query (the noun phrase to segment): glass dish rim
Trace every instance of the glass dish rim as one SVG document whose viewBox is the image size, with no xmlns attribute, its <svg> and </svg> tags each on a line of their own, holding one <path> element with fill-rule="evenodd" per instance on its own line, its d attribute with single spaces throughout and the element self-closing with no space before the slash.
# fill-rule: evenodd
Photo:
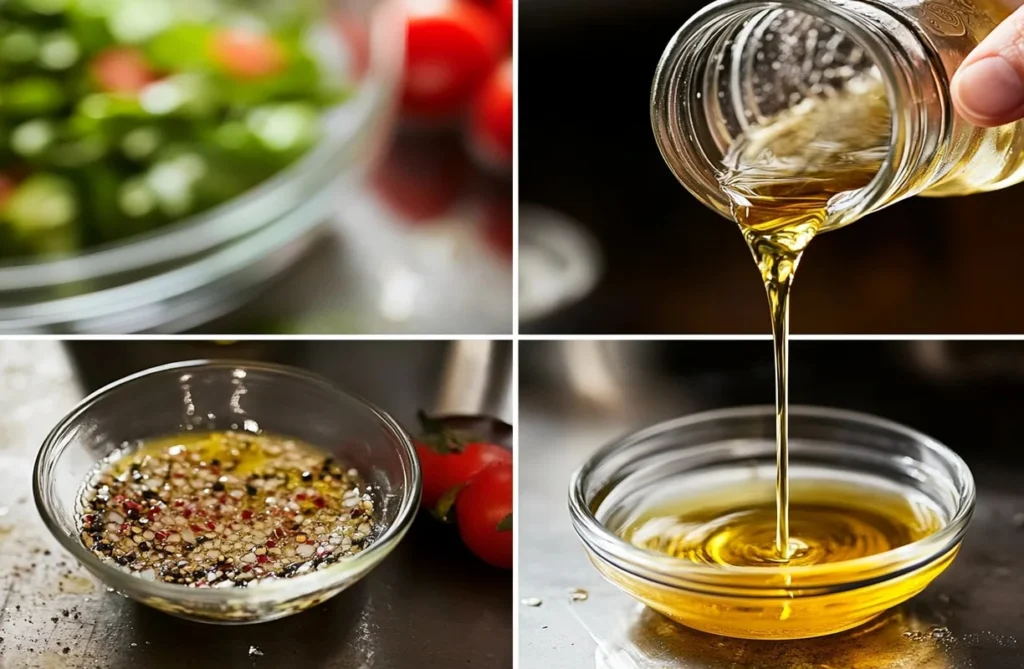
<svg viewBox="0 0 1024 669">
<path fill-rule="evenodd" d="M 103 387 L 81 400 L 46 436 L 33 466 L 33 495 L 36 507 L 48 530 L 72 556 L 108 585 L 120 592 L 142 592 L 147 596 L 176 601 L 184 597 L 203 604 L 285 601 L 302 594 L 328 589 L 349 577 L 362 574 L 388 555 L 406 533 L 416 516 L 421 493 L 421 471 L 411 438 L 392 416 L 369 402 L 344 390 L 320 375 L 292 366 L 252 361 L 223 359 L 195 359 L 160 365 L 126 376 Z M 253 588 L 191 588 L 184 585 L 147 580 L 125 573 L 93 555 L 76 536 L 69 535 L 60 528 L 42 492 L 50 463 L 55 463 L 65 450 L 57 450 L 59 440 L 81 415 L 111 393 L 142 379 L 172 372 L 220 368 L 265 371 L 313 384 L 333 394 L 356 402 L 368 410 L 398 439 L 401 449 L 409 458 L 404 468 L 408 481 L 401 493 L 402 498 L 397 517 L 369 548 L 324 569 L 300 576 L 263 583 Z"/>
<path fill-rule="evenodd" d="M 762 577 L 768 574 L 784 574 L 805 578 L 833 575 L 838 571 L 845 577 L 803 588 L 808 597 L 833 587 L 856 588 L 867 573 L 911 561 L 912 568 L 919 568 L 944 555 L 959 544 L 974 511 L 976 492 L 973 476 L 961 457 L 939 441 L 900 423 L 857 411 L 807 405 L 790 405 L 790 415 L 856 423 L 897 433 L 923 446 L 959 472 L 963 479 L 960 500 L 950 521 L 938 531 L 914 542 L 877 554 L 833 564 L 797 566 L 781 566 L 777 568 L 709 565 L 700 565 L 656 554 L 629 544 L 598 521 L 586 502 L 584 485 L 593 470 L 609 457 L 625 449 L 673 431 L 725 419 L 775 417 L 774 405 L 749 405 L 702 411 L 665 421 L 634 431 L 603 446 L 572 473 L 569 488 L 569 511 L 574 529 L 585 547 L 603 560 L 648 580 L 656 580 L 660 576 L 682 579 L 695 587 L 717 584 L 714 579 L 724 576 Z M 778 584 L 758 585 L 744 583 L 729 585 L 740 591 L 779 590 Z M 876 575 L 867 582 L 885 580 L 905 571 L 900 569 L 896 574 L 887 571 L 880 577 Z"/>
</svg>

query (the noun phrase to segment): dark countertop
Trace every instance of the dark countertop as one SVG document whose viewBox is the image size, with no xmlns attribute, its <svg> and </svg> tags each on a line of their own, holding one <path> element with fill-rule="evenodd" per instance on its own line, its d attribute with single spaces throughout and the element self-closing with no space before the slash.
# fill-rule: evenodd
<svg viewBox="0 0 1024 669">
<path fill-rule="evenodd" d="M 569 522 L 566 505 L 569 476 L 596 448 L 634 428 L 676 416 L 717 407 L 770 403 L 773 398 L 771 348 L 769 341 L 685 341 L 665 343 L 524 342 L 521 347 L 520 434 L 520 555 L 520 597 L 542 599 L 540 607 L 520 606 L 520 654 L 523 667 L 654 669 L 1017 669 L 1024 667 L 1024 571 L 1021 557 L 1024 553 L 1024 467 L 1019 456 L 1019 408 L 1024 398 L 1024 342 L 792 342 L 792 401 L 864 411 L 902 422 L 939 439 L 961 454 L 972 469 L 978 488 L 976 511 L 958 558 L 926 591 L 872 627 L 816 640 L 793 642 L 737 641 L 690 631 L 642 607 L 605 582 L 589 564 Z M 572 602 L 568 591 L 576 587 L 589 591 L 587 601 Z"/>
<path fill-rule="evenodd" d="M 519 90 L 519 195 L 522 203 L 546 206 L 572 219 L 596 238 L 604 255 L 602 279 L 583 301 L 540 320 L 523 324 L 521 332 L 543 334 L 770 333 L 768 311 L 756 268 L 735 226 L 707 210 L 676 181 L 659 154 L 650 125 L 648 101 L 656 63 L 672 35 L 703 2 L 658 0 L 581 2 L 523 2 L 520 7 Z M 1007 308 L 1024 292 L 1017 215 L 1024 189 L 1020 186 L 992 194 L 950 199 L 913 198 L 813 241 L 802 262 L 793 293 L 792 332 L 833 334 L 1024 333 L 1024 310 Z"/>
<path fill-rule="evenodd" d="M 512 669 L 512 585 L 510 573 L 488 567 L 469 553 L 451 528 L 439 529 L 422 513 L 397 549 L 361 582 L 322 605 L 284 620 L 249 626 L 212 626 L 176 619 L 107 591 L 64 553 L 45 530 L 30 498 L 31 462 L 46 432 L 84 393 L 128 373 L 174 359 L 225 357 L 269 360 L 309 367 L 392 412 L 401 421 L 410 425 L 416 409 L 433 405 L 447 344 L 443 342 L 249 342 L 226 345 L 198 342 L 78 342 L 65 349 L 57 342 L 0 342 L 0 567 L 0 667 L 13 669 L 102 667 L 108 669 L 192 667 L 287 668 L 303 666 L 357 669 L 384 667 Z M 495 405 L 498 415 L 508 419 L 508 402 Z"/>
</svg>

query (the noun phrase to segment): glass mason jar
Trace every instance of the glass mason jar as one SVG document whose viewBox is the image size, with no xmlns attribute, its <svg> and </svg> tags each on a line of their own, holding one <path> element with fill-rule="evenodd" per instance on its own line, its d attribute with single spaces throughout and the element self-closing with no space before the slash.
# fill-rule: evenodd
<svg viewBox="0 0 1024 669">
<path fill-rule="evenodd" d="M 726 150 L 742 133 L 815 96 L 839 92 L 868 71 L 883 82 L 892 119 L 887 156 L 869 185 L 833 197 L 823 230 L 839 228 L 875 210 L 912 195 L 959 195 L 998 189 L 1024 180 L 1024 121 L 989 129 L 973 126 L 954 112 L 950 92 L 950 78 L 967 55 L 1011 10 L 991 0 L 719 0 L 702 9 L 678 31 L 663 53 L 652 88 L 651 113 L 656 140 L 665 160 L 681 183 L 707 206 L 730 218 L 730 202 L 719 186 L 718 175 Z"/>
</svg>

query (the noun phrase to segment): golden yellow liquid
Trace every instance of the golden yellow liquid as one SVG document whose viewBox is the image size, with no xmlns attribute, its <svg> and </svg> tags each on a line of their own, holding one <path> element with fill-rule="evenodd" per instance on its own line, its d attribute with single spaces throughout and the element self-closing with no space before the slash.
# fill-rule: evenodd
<svg viewBox="0 0 1024 669">
<path fill-rule="evenodd" d="M 787 563 L 792 567 L 844 562 L 888 551 L 922 539 L 940 529 L 942 522 L 934 508 L 914 503 L 902 494 L 875 490 L 866 493 L 853 487 L 825 485 L 805 487 L 789 507 L 791 554 Z M 776 528 L 775 504 L 768 500 L 726 505 L 714 500 L 701 501 L 686 498 L 642 511 L 624 530 L 621 536 L 636 546 L 699 564 L 746 567 L 757 566 L 779 566 L 773 544 Z M 723 499 L 731 496 L 722 491 Z"/>
<path fill-rule="evenodd" d="M 802 472 L 794 481 L 791 521 L 793 552 L 788 562 L 780 564 L 774 552 L 775 510 L 771 499 L 770 474 L 753 478 L 737 476 L 730 482 L 685 479 L 659 485 L 660 497 L 630 512 L 615 531 L 634 546 L 691 563 L 721 568 L 696 578 L 691 588 L 644 579 L 592 555 L 592 562 L 605 577 L 653 609 L 686 626 L 715 634 L 752 639 L 794 639 L 821 636 L 856 627 L 917 594 L 951 563 L 960 546 L 917 568 L 921 555 L 896 563 L 866 566 L 861 559 L 910 544 L 938 531 L 946 521 L 939 507 L 918 492 L 872 481 L 815 479 L 813 473 Z M 743 575 L 732 568 L 747 568 Z"/>
<path fill-rule="evenodd" d="M 867 186 L 877 173 L 889 149 L 890 113 L 882 82 L 866 77 L 848 83 L 845 93 L 807 100 L 737 139 L 725 156 L 719 182 L 732 203 L 732 212 L 755 259 L 765 285 L 771 312 L 776 370 L 776 410 L 777 464 L 774 551 L 775 561 L 787 561 L 798 547 L 790 543 L 788 465 L 788 343 L 790 291 L 803 251 L 817 233 L 827 226 L 829 203 L 834 197 Z"/>
</svg>

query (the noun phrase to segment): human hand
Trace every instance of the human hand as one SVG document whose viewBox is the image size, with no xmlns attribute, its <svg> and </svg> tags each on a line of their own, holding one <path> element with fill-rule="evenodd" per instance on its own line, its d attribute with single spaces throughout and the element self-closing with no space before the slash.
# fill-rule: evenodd
<svg viewBox="0 0 1024 669">
<path fill-rule="evenodd" d="M 1021 8 L 996 27 L 973 51 L 961 65 L 953 78 L 951 86 L 953 101 L 958 113 L 971 123 L 983 127 L 992 127 L 1024 119 L 1024 8 Z"/>
</svg>

